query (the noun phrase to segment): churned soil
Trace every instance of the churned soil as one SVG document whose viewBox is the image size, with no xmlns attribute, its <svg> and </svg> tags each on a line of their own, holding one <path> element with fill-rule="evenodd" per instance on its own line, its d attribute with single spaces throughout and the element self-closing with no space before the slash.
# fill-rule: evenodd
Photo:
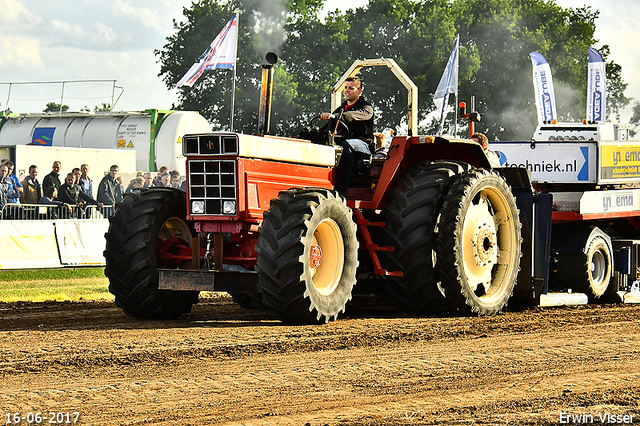
<svg viewBox="0 0 640 426">
<path fill-rule="evenodd" d="M 273 319 L 263 311 L 242 310 L 223 294 L 205 297 L 183 320 L 145 321 L 127 317 L 112 302 L 85 302 L 0 304 L 0 422 L 4 425 L 12 414 L 43 413 L 49 425 L 51 413 L 80 413 L 77 425 L 99 425 L 505 425 L 600 424 L 615 421 L 640 425 L 640 305 L 603 305 L 511 311 L 492 317 L 409 318 L 383 308 L 349 309 L 338 321 L 316 326 L 290 326 Z"/>
</svg>

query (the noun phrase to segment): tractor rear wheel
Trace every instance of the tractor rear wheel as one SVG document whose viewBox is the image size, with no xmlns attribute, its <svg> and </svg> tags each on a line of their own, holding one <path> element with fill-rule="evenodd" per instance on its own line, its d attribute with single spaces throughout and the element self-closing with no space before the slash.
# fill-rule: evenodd
<svg viewBox="0 0 640 426">
<path fill-rule="evenodd" d="M 445 309 L 444 297 L 437 285 L 438 280 L 434 268 L 434 256 L 435 234 L 440 209 L 450 183 L 455 176 L 468 169 L 469 165 L 447 162 L 438 162 L 416 166 L 409 170 L 392 193 L 387 206 L 383 211 L 385 226 L 383 230 L 386 244 L 394 247 L 394 252 L 380 252 L 386 270 L 402 271 L 403 277 L 390 276 L 387 280 L 386 288 L 394 306 L 399 310 L 410 315 L 423 315 L 444 313 Z"/>
<path fill-rule="evenodd" d="M 610 284 L 612 272 L 612 254 L 606 241 L 600 236 L 595 236 L 588 244 L 586 254 L 582 252 L 576 253 L 563 253 L 558 255 L 557 271 L 558 283 L 565 285 L 574 285 L 573 291 L 586 293 L 590 301 L 595 301 L 602 298 L 605 294 Z"/>
<path fill-rule="evenodd" d="M 176 269 L 191 266 L 190 256 L 179 257 L 174 255 L 178 250 L 190 251 L 194 229 L 185 222 L 186 212 L 186 198 L 184 192 L 173 189 L 151 189 L 138 194 L 127 194 L 113 216 L 109 218 L 110 224 L 106 237 L 106 249 L 104 253 L 106 260 L 105 274 L 109 279 L 109 290 L 115 297 L 115 303 L 128 315 L 139 318 L 177 318 L 191 310 L 193 304 L 197 303 L 199 292 L 195 291 L 176 292 L 158 289 L 159 279 L 158 268 Z"/>
<path fill-rule="evenodd" d="M 346 303 L 351 299 L 356 278 L 358 242 L 356 236 L 356 226 L 344 199 L 336 192 L 320 188 L 292 189 L 280 192 L 278 198 L 272 200 L 269 210 L 264 213 L 264 220 L 260 227 L 256 251 L 258 255 L 256 266 L 259 287 L 263 295 L 262 302 L 271 314 L 284 321 L 292 323 L 312 323 L 324 320 L 336 319 L 340 312 L 344 312 Z"/>
<path fill-rule="evenodd" d="M 461 175 L 452 183 L 451 188 L 444 201 L 436 244 L 437 267 L 446 298 L 451 308 L 465 314 L 475 312 L 481 315 L 490 315 L 500 312 L 507 303 L 513 291 L 519 270 L 521 251 L 521 225 L 514 197 L 507 183 L 497 173 L 487 170 L 475 169 Z"/>
</svg>

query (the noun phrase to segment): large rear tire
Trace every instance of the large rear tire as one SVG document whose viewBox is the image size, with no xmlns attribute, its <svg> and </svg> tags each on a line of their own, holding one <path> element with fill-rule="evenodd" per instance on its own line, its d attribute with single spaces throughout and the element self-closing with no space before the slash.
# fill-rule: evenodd
<svg viewBox="0 0 640 426">
<path fill-rule="evenodd" d="M 521 251 L 521 226 L 515 199 L 507 183 L 496 173 L 488 170 L 476 169 L 460 175 L 452 185 L 443 205 L 436 244 L 437 267 L 446 298 L 451 308 L 463 314 L 476 313 L 480 315 L 490 315 L 500 312 L 507 303 L 513 291 L 519 270 Z"/>
<path fill-rule="evenodd" d="M 340 312 L 344 312 L 346 303 L 351 299 L 356 278 L 358 242 L 356 236 L 356 226 L 352 218 L 352 213 L 341 196 L 334 191 L 318 188 L 306 189 L 293 189 L 280 192 L 278 198 L 272 200 L 269 210 L 265 212 L 263 222 L 260 227 L 256 251 L 258 255 L 256 266 L 259 287 L 263 295 L 262 303 L 272 315 L 288 323 L 312 323 L 324 320 L 336 319 Z"/>
<path fill-rule="evenodd" d="M 138 194 L 127 194 L 113 216 L 109 218 L 110 224 L 106 237 L 106 249 L 104 253 L 106 260 L 105 274 L 109 279 L 109 290 L 115 297 L 115 303 L 128 315 L 139 318 L 177 318 L 191 310 L 193 304 L 198 302 L 198 291 L 177 292 L 158 289 L 159 279 L 158 268 L 176 269 L 190 266 L 172 261 L 170 256 L 161 256 L 161 251 L 168 253 L 177 247 L 191 247 L 194 229 L 185 222 L 186 212 L 186 198 L 184 192 L 173 189 L 151 189 Z"/>
<path fill-rule="evenodd" d="M 266 310 L 262 302 L 262 295 L 259 293 L 247 293 L 229 292 L 232 298 L 232 301 L 238 305 L 243 309 L 250 310 Z"/>
<path fill-rule="evenodd" d="M 443 295 L 437 285 L 438 281 L 434 268 L 435 231 L 444 196 L 447 192 L 450 183 L 455 176 L 468 169 L 468 165 L 448 162 L 439 162 L 415 166 L 407 172 L 400 183 L 394 190 L 383 213 L 385 224 L 384 232 L 385 244 L 395 247 L 393 252 L 381 252 L 383 264 L 387 270 L 402 271 L 402 277 L 391 276 L 387 278 L 386 288 L 392 303 L 399 311 L 412 315 L 425 315 L 442 314 L 447 310 Z"/>
<path fill-rule="evenodd" d="M 558 255 L 557 271 L 558 283 L 565 285 L 572 285 L 574 291 L 586 293 L 590 301 L 599 301 L 606 292 L 611 281 L 612 271 L 612 254 L 606 241 L 600 236 L 595 236 L 588 244 L 586 253 L 581 252 L 577 253 L 563 253 Z"/>
</svg>

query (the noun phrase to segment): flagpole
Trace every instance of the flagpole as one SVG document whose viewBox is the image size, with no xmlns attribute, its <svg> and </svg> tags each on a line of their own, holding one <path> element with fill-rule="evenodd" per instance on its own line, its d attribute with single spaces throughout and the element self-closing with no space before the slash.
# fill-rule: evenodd
<svg viewBox="0 0 640 426">
<path fill-rule="evenodd" d="M 459 77 L 456 82 L 455 100 L 454 109 L 454 137 L 458 137 L 457 120 L 458 107 Z M 458 75 L 459 71 L 459 33 L 456 38 L 457 42 L 458 50 L 458 55 L 456 55 L 456 75 Z"/>
<path fill-rule="evenodd" d="M 234 130 L 234 119 L 235 89 L 236 71 L 236 67 L 234 66 L 232 79 L 231 100 L 230 124 L 230 131 L 233 132 Z"/>
<path fill-rule="evenodd" d="M 234 56 L 234 61 L 232 81 L 231 97 L 230 120 L 230 132 L 234 132 L 234 120 L 235 98 L 236 77 L 237 59 L 237 50 L 239 34 L 239 12 L 236 12 L 238 16 L 237 17 L 237 32 L 238 36 L 236 38 L 236 52 Z"/>
</svg>

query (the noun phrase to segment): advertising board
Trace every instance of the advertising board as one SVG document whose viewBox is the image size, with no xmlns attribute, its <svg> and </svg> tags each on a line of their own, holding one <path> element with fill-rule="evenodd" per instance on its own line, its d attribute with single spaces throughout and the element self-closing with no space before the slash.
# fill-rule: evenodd
<svg viewBox="0 0 640 426">
<path fill-rule="evenodd" d="M 597 143 L 592 141 L 564 142 L 491 142 L 489 148 L 498 155 L 501 167 L 522 167 L 528 169 L 533 183 L 596 183 L 598 177 L 596 172 L 597 158 Z"/>
<path fill-rule="evenodd" d="M 640 142 L 636 143 L 631 142 L 622 144 L 615 142 L 600 142 L 600 169 L 599 183 L 621 183 L 621 181 L 630 183 L 640 181 Z"/>
</svg>

